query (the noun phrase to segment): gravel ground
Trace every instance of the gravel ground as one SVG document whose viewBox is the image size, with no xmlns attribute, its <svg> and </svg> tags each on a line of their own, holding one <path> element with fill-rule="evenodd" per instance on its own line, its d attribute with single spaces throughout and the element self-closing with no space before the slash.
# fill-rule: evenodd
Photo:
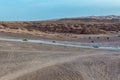
<svg viewBox="0 0 120 80">
<path fill-rule="evenodd" d="M 120 80 L 120 51 L 118 50 L 108 50 L 90 49 L 76 48 L 72 47 L 49 45 L 33 43 L 29 43 L 23 42 L 25 43 L 18 42 L 0 41 L 0 80 Z M 73 39 L 72 38 L 67 41 L 79 42 L 77 43 L 82 43 L 85 45 L 99 45 L 120 46 L 120 38 L 116 35 L 84 35 L 78 36 L 80 35 L 73 35 L 78 37 Z M 52 38 L 44 38 L 36 36 L 28 35 L 15 34 L 9 33 L 2 33 L 1 32 L 0 37 L 10 38 L 10 37 L 22 39 L 24 38 L 35 39 L 49 39 L 54 40 L 52 39 L 61 40 L 65 40 L 67 39 L 61 38 L 63 39 L 56 38 L 50 37 Z M 106 38 L 110 37 L 109 38 L 109 39 Z M 90 42 L 93 41 L 95 42 Z"/>
<path fill-rule="evenodd" d="M 0 80 L 120 80 L 120 51 L 108 50 L 104 50 L 88 49 L 84 49 L 60 46 L 45 45 L 43 44 L 26 43 L 14 42 L 0 41 Z"/>
</svg>

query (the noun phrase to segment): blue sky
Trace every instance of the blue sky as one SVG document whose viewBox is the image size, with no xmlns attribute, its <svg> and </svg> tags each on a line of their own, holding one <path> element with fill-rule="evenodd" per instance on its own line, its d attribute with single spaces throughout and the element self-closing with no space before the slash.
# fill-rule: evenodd
<svg viewBox="0 0 120 80">
<path fill-rule="evenodd" d="M 120 13 L 120 0 L 0 0 L 0 20 L 7 21 L 16 21 L 20 20 L 24 21 L 29 20 L 40 20 L 53 19 L 58 18 L 75 17 L 86 16 L 103 15 L 119 15 Z"/>
</svg>

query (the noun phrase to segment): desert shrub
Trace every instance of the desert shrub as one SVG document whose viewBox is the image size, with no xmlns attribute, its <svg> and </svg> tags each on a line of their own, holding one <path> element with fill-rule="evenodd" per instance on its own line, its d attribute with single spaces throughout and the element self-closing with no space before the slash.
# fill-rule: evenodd
<svg viewBox="0 0 120 80">
<path fill-rule="evenodd" d="M 51 41 L 54 43 L 55 43 L 55 41 Z"/>
<path fill-rule="evenodd" d="M 97 37 L 97 39 L 100 39 L 100 37 Z"/>
<path fill-rule="evenodd" d="M 107 41 L 108 40 L 111 38 L 107 37 Z"/>
<path fill-rule="evenodd" d="M 23 41 L 27 41 L 29 40 L 25 38 L 24 40 L 23 38 Z"/>
<path fill-rule="evenodd" d="M 94 43 L 94 41 L 90 41 L 93 43 Z"/>
<path fill-rule="evenodd" d="M 120 35 L 117 36 L 120 37 Z"/>
<path fill-rule="evenodd" d="M 91 37 L 88 38 L 91 39 Z"/>
</svg>

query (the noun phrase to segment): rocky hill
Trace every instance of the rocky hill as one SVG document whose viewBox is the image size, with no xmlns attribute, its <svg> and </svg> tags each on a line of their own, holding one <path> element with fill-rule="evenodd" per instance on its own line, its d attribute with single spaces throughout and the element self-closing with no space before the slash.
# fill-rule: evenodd
<svg viewBox="0 0 120 80">
<path fill-rule="evenodd" d="M 116 31 L 116 32 L 120 31 L 120 17 L 114 16 L 103 16 L 99 17 L 101 16 L 96 17 L 94 16 L 95 17 L 90 17 L 74 18 L 66 18 L 54 20 L 42 21 L 37 21 L 21 22 L 0 22 L 0 31 L 1 31 L 5 32 L 4 31 L 8 32 L 7 31 L 11 32 L 12 29 L 13 33 L 15 31 L 19 31 L 17 32 L 24 30 L 25 30 L 29 32 L 35 31 L 46 32 L 51 32 L 55 33 L 53 32 L 60 33 L 66 33 L 83 34 L 104 34 L 108 32 L 109 31 Z"/>
</svg>

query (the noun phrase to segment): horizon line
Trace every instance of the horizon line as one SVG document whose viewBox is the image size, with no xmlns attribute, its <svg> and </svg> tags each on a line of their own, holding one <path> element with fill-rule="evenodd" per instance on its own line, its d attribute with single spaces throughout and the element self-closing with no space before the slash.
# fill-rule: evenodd
<svg viewBox="0 0 120 80">
<path fill-rule="evenodd" d="M 113 16 L 117 16 L 115 17 L 119 16 L 120 18 L 120 15 L 87 15 L 89 16 L 84 16 L 72 17 L 63 17 L 59 18 L 61 17 L 57 18 L 51 18 L 45 19 L 41 19 L 37 20 L 39 19 L 33 20 L 0 20 L 0 22 L 31 22 L 34 21 L 32 22 L 37 21 L 48 21 L 55 20 L 64 19 L 77 18 L 81 18 L 94 17 L 102 17 Z"/>
</svg>

